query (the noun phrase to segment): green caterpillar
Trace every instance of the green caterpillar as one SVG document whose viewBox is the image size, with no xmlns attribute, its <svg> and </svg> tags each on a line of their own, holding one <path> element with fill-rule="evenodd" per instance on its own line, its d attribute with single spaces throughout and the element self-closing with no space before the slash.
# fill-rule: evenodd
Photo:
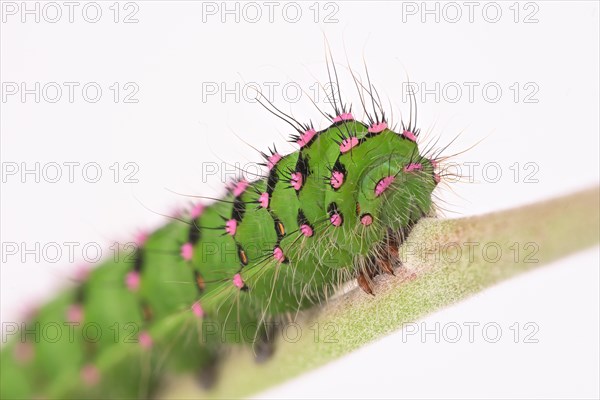
<svg viewBox="0 0 600 400">
<path fill-rule="evenodd" d="M 252 345 L 259 360 L 272 353 L 273 321 L 323 302 L 344 282 L 354 278 L 364 291 L 373 295 L 372 277 L 382 273 L 393 273 L 398 264 L 398 247 L 415 222 L 433 211 L 432 192 L 441 179 L 435 171 L 440 158 L 418 148 L 416 118 L 399 128 L 391 127 L 369 81 L 368 88 L 357 82 L 367 122 L 357 121 L 338 95 L 332 94 L 334 115 L 327 115 L 331 125 L 318 132 L 311 123 L 302 125 L 272 105 L 261 104 L 296 130 L 292 140 L 300 149 L 285 156 L 274 150 L 264 156 L 267 175 L 255 181 L 238 180 L 230 185 L 227 195 L 210 205 L 199 205 L 155 231 L 137 238 L 138 248 L 131 258 L 124 253 L 81 276 L 77 285 L 45 305 L 21 325 L 13 341 L 3 348 L 1 356 L 1 398 L 145 398 L 155 393 L 165 375 L 194 372 L 207 385 L 224 346 L 242 343 Z M 373 109 L 369 113 L 362 94 L 366 91 Z"/>
</svg>

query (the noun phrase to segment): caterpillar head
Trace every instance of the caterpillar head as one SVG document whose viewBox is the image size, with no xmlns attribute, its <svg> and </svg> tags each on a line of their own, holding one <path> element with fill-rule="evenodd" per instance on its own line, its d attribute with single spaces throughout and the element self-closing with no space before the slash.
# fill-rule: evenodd
<svg viewBox="0 0 600 400">
<path fill-rule="evenodd" d="M 395 230 L 402 228 L 430 213 L 432 205 L 431 195 L 437 184 L 434 173 L 434 167 L 430 160 L 420 154 L 416 142 L 404 139 L 390 131 L 390 135 L 385 136 L 396 151 L 386 155 L 372 158 L 361 177 L 360 191 L 358 195 L 359 220 L 362 225 L 369 226 L 376 222 Z"/>
</svg>

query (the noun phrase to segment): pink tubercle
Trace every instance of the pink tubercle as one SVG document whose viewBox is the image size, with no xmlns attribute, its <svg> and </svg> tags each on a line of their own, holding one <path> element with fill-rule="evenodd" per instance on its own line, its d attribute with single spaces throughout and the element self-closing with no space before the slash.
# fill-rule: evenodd
<svg viewBox="0 0 600 400">
<path fill-rule="evenodd" d="M 150 334 L 146 331 L 143 331 L 139 333 L 138 339 L 140 346 L 144 349 L 150 349 L 153 345 L 153 340 Z"/>
<path fill-rule="evenodd" d="M 268 157 L 267 162 L 267 166 L 270 171 L 279 161 L 280 161 L 282 157 L 280 154 L 276 153 L 275 153 Z"/>
<path fill-rule="evenodd" d="M 379 123 L 375 123 L 368 128 L 368 132 L 371 133 L 379 133 L 385 130 L 388 126 L 386 122 L 381 122 Z"/>
<path fill-rule="evenodd" d="M 312 228 L 308 225 L 306 224 L 304 224 L 300 226 L 300 230 L 303 235 L 307 237 L 311 237 L 313 234 L 314 233 Z"/>
<path fill-rule="evenodd" d="M 344 181 L 344 175 L 342 172 L 338 171 L 333 171 L 332 174 L 330 181 L 331 185 L 334 189 L 337 189 L 342 186 L 342 185 Z"/>
<path fill-rule="evenodd" d="M 81 323 L 83 320 L 84 312 L 83 308 L 81 304 L 73 304 L 68 307 L 66 315 L 66 320 L 71 323 Z"/>
<path fill-rule="evenodd" d="M 434 180 L 436 184 L 440 183 L 441 179 L 440 175 L 436 174 L 434 174 Z"/>
<path fill-rule="evenodd" d="M 139 287 L 140 283 L 140 276 L 138 272 L 136 271 L 130 271 L 132 272 L 128 272 L 125 278 L 125 283 L 127 287 L 130 291 L 137 291 Z"/>
<path fill-rule="evenodd" d="M 100 373 L 97 367 L 91 364 L 87 364 L 81 368 L 80 374 L 81 378 L 85 384 L 85 385 L 89 386 L 93 386 L 99 383 L 100 379 Z"/>
<path fill-rule="evenodd" d="M 342 153 L 346 153 L 359 144 L 359 139 L 356 137 L 348 137 L 350 138 L 343 139 L 343 140 L 340 145 L 340 150 Z"/>
<path fill-rule="evenodd" d="M 276 246 L 273 251 L 273 258 L 279 262 L 283 262 L 285 260 L 285 256 L 282 249 L 278 246 Z"/>
<path fill-rule="evenodd" d="M 89 276 L 91 271 L 91 267 L 87 265 L 81 265 L 79 266 L 78 266 L 75 272 L 75 280 L 79 282 L 83 282 L 87 280 Z"/>
<path fill-rule="evenodd" d="M 334 118 L 333 121 L 335 123 L 343 121 L 353 120 L 354 118 L 352 114 L 350 113 L 342 113 Z"/>
<path fill-rule="evenodd" d="M 314 137 L 316 135 L 316 131 L 315 130 L 311 128 L 302 134 L 296 143 L 301 147 L 303 147 L 307 145 Z"/>
<path fill-rule="evenodd" d="M 192 259 L 193 255 L 193 247 L 192 243 L 187 242 L 181 246 L 181 250 L 180 252 L 181 256 L 185 261 L 189 261 Z"/>
<path fill-rule="evenodd" d="M 375 190 L 375 196 L 380 196 L 384 191 L 388 189 L 393 182 L 394 182 L 395 178 L 394 176 L 387 176 L 389 177 L 382 178 L 377 184 Z"/>
<path fill-rule="evenodd" d="M 233 236 L 236 234 L 237 228 L 237 220 L 233 219 L 231 219 L 226 222 L 225 229 L 226 233 L 232 236 Z"/>
<path fill-rule="evenodd" d="M 404 130 L 403 134 L 402 135 L 406 138 L 414 142 L 416 142 L 416 135 L 414 133 L 407 130 Z"/>
<path fill-rule="evenodd" d="M 146 242 L 149 236 L 148 232 L 146 231 L 139 231 L 136 235 L 134 241 L 135 239 L 135 242 L 136 246 L 140 247 L 144 245 Z"/>
<path fill-rule="evenodd" d="M 420 163 L 410 163 L 404 167 L 404 172 L 410 173 L 411 172 L 418 171 L 422 170 L 422 164 Z"/>
<path fill-rule="evenodd" d="M 202 307 L 199 302 L 194 302 L 196 303 L 193 303 L 191 308 L 193 313 L 197 316 L 195 317 L 202 318 L 204 315 L 204 311 Z"/>
<path fill-rule="evenodd" d="M 261 194 L 259 198 L 259 202 L 260 206 L 264 208 L 268 208 L 269 204 L 269 194 L 266 192 L 265 192 Z"/>
<path fill-rule="evenodd" d="M 361 217 L 360 221 L 364 226 L 368 226 L 372 224 L 373 220 L 373 218 L 370 214 L 366 214 Z"/>
<path fill-rule="evenodd" d="M 34 347 L 32 343 L 19 341 L 15 346 L 13 353 L 14 358 L 16 362 L 22 365 L 29 363 L 34 357 Z"/>
<path fill-rule="evenodd" d="M 438 161 L 434 159 L 431 159 L 429 160 L 431 164 L 434 169 L 438 169 L 437 168 L 439 164 Z"/>
<path fill-rule="evenodd" d="M 291 178 L 290 183 L 293 188 L 297 191 L 300 190 L 303 184 L 303 177 L 301 173 L 299 172 L 295 172 L 291 174 Z"/>
<path fill-rule="evenodd" d="M 331 224 L 337 227 L 341 226 L 343 220 L 342 216 L 338 213 L 333 213 L 335 214 L 331 215 L 330 220 Z"/>
<path fill-rule="evenodd" d="M 205 207 L 202 203 L 197 203 L 191 208 L 190 212 L 190 216 L 192 219 L 196 219 L 201 216 L 204 211 Z"/>
<path fill-rule="evenodd" d="M 247 181 L 243 179 L 237 182 L 236 182 L 232 190 L 234 197 L 238 197 L 246 190 L 249 185 L 248 181 Z"/>
<path fill-rule="evenodd" d="M 236 274 L 235 274 L 233 278 L 233 282 L 234 286 L 240 289 L 244 288 L 245 284 L 240 274 L 238 273 Z"/>
</svg>

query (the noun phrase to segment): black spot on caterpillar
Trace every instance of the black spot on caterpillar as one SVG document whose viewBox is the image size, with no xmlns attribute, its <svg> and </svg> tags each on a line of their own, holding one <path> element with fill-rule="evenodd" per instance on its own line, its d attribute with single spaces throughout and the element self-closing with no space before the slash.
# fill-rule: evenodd
<svg viewBox="0 0 600 400">
<path fill-rule="evenodd" d="M 35 329 L 35 325 L 58 321 L 72 323 L 79 334 L 83 322 L 94 323 L 106 333 L 115 325 L 132 340 L 115 340 L 105 337 L 93 342 L 78 334 L 72 342 L 67 336 L 54 342 L 13 342 L 3 351 L 2 397 L 135 397 L 152 394 L 167 373 L 194 372 L 208 385 L 215 373 L 221 347 L 241 342 L 258 347 L 261 357 L 274 351 L 266 338 L 272 337 L 268 321 L 322 302 L 344 281 L 355 279 L 364 292 L 374 295 L 373 277 L 383 273 L 394 274 L 399 246 L 416 221 L 433 211 L 432 192 L 440 180 L 436 172 L 439 154 L 433 151 L 421 152 L 417 143 L 416 116 L 396 127 L 387 119 L 373 88 L 357 83 L 360 92 L 369 95 L 372 110 L 361 100 L 366 116 L 365 122 L 358 121 L 336 92 L 332 94 L 334 112 L 327 127 L 318 131 L 310 124 L 301 124 L 262 98 L 260 103 L 271 112 L 291 125 L 295 131 L 291 139 L 300 149 L 284 156 L 274 148 L 266 158 L 267 176 L 255 181 L 238 180 L 231 185 L 227 194 L 213 204 L 197 206 L 184 217 L 176 219 L 138 240 L 139 248 L 132 263 L 109 259 L 70 291 L 64 293 L 40 309 L 23 329 Z M 333 87 L 338 78 L 332 62 L 334 79 L 328 75 Z M 242 334 L 233 338 L 224 333 L 238 330 Z M 163 282 L 186 282 L 190 285 L 167 285 Z"/>
</svg>

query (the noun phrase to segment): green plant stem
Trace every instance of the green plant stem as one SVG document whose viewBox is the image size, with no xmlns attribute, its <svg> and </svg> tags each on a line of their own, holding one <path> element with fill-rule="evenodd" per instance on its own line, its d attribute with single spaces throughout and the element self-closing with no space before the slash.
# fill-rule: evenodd
<svg viewBox="0 0 600 400">
<path fill-rule="evenodd" d="M 219 380 L 215 388 L 208 392 L 202 392 L 193 378 L 179 378 L 168 384 L 163 396 L 170 398 L 225 397 L 243 397 L 259 392 L 300 374 L 309 371 L 402 327 L 403 323 L 412 322 L 432 312 L 457 302 L 498 282 L 599 243 L 600 219 L 600 188 L 596 187 L 567 196 L 515 209 L 485 215 L 453 220 L 423 219 L 413 230 L 399 252 L 404 266 L 396 276 L 377 276 L 374 298 L 357 289 L 330 301 L 325 307 L 301 315 L 299 326 L 303 333 L 297 342 L 285 341 L 278 336 L 275 355 L 267 362 L 256 365 L 249 350 L 240 349 L 232 352 L 221 367 Z M 328 333 L 325 327 L 336 327 L 335 335 L 328 339 Z M 315 341 L 317 325 L 319 334 Z"/>
</svg>

